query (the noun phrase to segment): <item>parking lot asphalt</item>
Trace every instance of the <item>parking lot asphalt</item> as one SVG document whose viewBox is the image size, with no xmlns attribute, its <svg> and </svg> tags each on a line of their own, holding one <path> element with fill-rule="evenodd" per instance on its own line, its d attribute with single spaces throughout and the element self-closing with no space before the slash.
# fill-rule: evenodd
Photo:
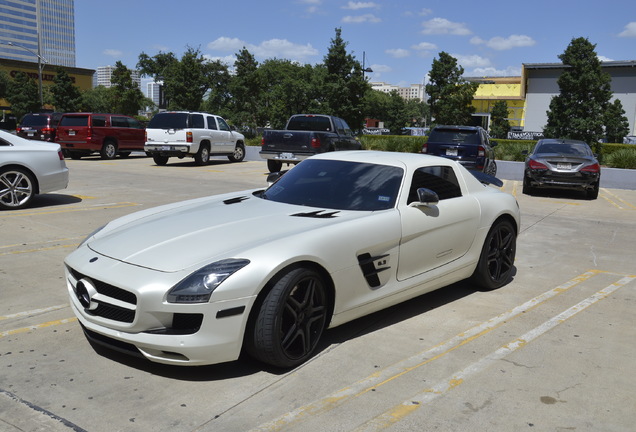
<svg viewBox="0 0 636 432">
<path fill-rule="evenodd" d="M 513 282 L 493 292 L 476 291 L 468 282 L 461 282 L 328 331 L 317 355 L 304 365 L 291 371 L 273 370 L 247 358 L 220 365 L 183 368 L 158 365 L 90 346 L 69 308 L 62 260 L 87 234 L 112 219 L 153 206 L 218 193 L 265 186 L 267 167 L 260 159 L 231 165 L 226 158 L 214 158 L 209 166 L 198 167 L 189 158 L 158 168 L 149 158 L 134 156 L 107 162 L 96 158 L 67 161 L 71 174 L 69 189 L 37 197 L 32 208 L 0 214 L 0 431 L 304 431 L 552 431 L 631 431 L 636 420 L 636 359 L 634 305 L 636 285 L 636 190 L 602 187 L 598 199 L 590 202 L 574 192 L 522 195 L 520 180 L 506 176 L 502 189 L 517 198 L 523 215 Z"/>
</svg>

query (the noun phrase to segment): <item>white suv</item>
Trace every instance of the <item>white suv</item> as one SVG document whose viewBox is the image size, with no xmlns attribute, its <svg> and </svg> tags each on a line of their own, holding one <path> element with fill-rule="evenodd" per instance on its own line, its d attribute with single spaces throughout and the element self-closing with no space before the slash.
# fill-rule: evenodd
<svg viewBox="0 0 636 432">
<path fill-rule="evenodd" d="M 177 112 L 159 112 L 151 119 L 146 128 L 146 140 L 144 148 L 145 152 L 151 156 L 157 165 L 166 165 L 170 157 L 182 158 L 186 156 L 193 157 L 198 165 L 204 165 L 208 164 L 210 156 L 226 155 L 231 162 L 241 162 L 245 156 L 244 136 L 237 132 L 233 131 L 224 119 L 216 115 L 200 112 L 175 111 Z"/>
</svg>

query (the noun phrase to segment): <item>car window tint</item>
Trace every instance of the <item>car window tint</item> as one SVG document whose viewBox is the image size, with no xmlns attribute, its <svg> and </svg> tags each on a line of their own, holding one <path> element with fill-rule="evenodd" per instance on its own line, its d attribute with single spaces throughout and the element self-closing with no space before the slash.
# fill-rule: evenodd
<svg viewBox="0 0 636 432">
<path fill-rule="evenodd" d="M 129 128 L 135 128 L 139 129 L 143 128 L 142 124 L 138 121 L 132 118 L 126 118 L 128 125 Z"/>
<path fill-rule="evenodd" d="M 48 122 L 48 116 L 44 115 L 27 115 L 20 121 L 20 126 L 47 126 Z"/>
<path fill-rule="evenodd" d="M 0 146 L 11 146 L 12 144 L 5 140 L 1 138 L 0 139 Z"/>
<path fill-rule="evenodd" d="M 480 144 L 480 136 L 477 130 L 468 130 L 446 129 L 434 129 L 431 133 L 429 139 L 430 142 L 440 142 L 458 144 Z"/>
<path fill-rule="evenodd" d="M 415 171 L 409 190 L 408 203 L 416 202 L 418 199 L 417 189 L 421 188 L 426 188 L 431 190 L 437 194 L 440 200 L 453 198 L 461 196 L 461 190 L 454 171 L 450 166 L 433 166 L 431 167 L 423 167 Z"/>
<path fill-rule="evenodd" d="M 385 210 L 394 207 L 403 177 L 403 170 L 398 167 L 372 164 L 341 161 L 313 160 L 309 159 L 302 162 L 287 173 L 263 193 L 263 198 L 274 201 L 306 206 L 331 209 L 369 211 Z"/>
<path fill-rule="evenodd" d="M 106 125 L 106 117 L 104 116 L 93 116 L 91 121 L 91 125 L 94 127 L 105 127 Z"/>
<path fill-rule="evenodd" d="M 120 117 L 114 116 L 112 117 L 111 118 L 111 126 L 113 127 L 117 127 L 128 128 L 128 122 L 126 117 Z"/>
<path fill-rule="evenodd" d="M 290 119 L 286 128 L 288 130 L 295 130 L 318 131 L 331 131 L 331 123 L 328 117 L 322 116 L 295 116 Z"/>
<path fill-rule="evenodd" d="M 147 127 L 153 129 L 183 129 L 189 127 L 188 122 L 189 113 L 157 113 L 149 122 Z"/>
<path fill-rule="evenodd" d="M 215 118 L 211 116 L 208 116 L 207 119 L 208 129 L 217 130 L 217 127 Z"/>
<path fill-rule="evenodd" d="M 218 118 L 217 120 L 219 125 L 219 129 L 223 131 L 230 131 L 230 127 L 228 125 L 222 118 Z"/>
<path fill-rule="evenodd" d="M 336 129 L 338 134 L 343 135 L 345 134 L 344 126 L 342 120 L 338 118 L 334 118 L 334 125 Z"/>
<path fill-rule="evenodd" d="M 191 117 L 191 127 L 194 128 L 205 128 L 203 115 L 197 114 L 192 114 Z"/>
<path fill-rule="evenodd" d="M 88 116 L 63 116 L 61 120 L 60 121 L 60 126 L 88 126 Z"/>
</svg>

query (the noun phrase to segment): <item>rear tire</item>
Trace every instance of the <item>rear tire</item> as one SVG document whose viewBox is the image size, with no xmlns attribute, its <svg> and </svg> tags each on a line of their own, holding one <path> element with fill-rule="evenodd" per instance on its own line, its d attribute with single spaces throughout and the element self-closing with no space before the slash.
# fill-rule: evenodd
<svg viewBox="0 0 636 432">
<path fill-rule="evenodd" d="M 599 190 L 599 182 L 597 182 L 592 189 L 588 189 L 586 192 L 586 196 L 588 200 L 594 200 L 598 198 Z"/>
<path fill-rule="evenodd" d="M 495 222 L 489 231 L 484 242 L 477 266 L 471 278 L 472 282 L 486 290 L 491 290 L 499 288 L 509 282 L 513 274 L 516 249 L 516 231 L 512 222 L 506 219 L 502 219 Z"/>
<path fill-rule="evenodd" d="M 153 160 L 157 166 L 165 166 L 167 163 L 169 159 L 169 157 L 167 156 L 157 155 L 153 155 Z"/>
<path fill-rule="evenodd" d="M 327 322 L 328 309 L 327 290 L 324 280 L 316 271 L 302 267 L 290 270 L 278 280 L 263 300 L 246 343 L 247 350 L 252 356 L 261 361 L 282 368 L 290 368 L 300 365 L 310 358 L 316 349 Z"/>
<path fill-rule="evenodd" d="M 277 172 L 281 171 L 282 167 L 282 162 L 276 160 L 268 159 L 267 161 L 267 165 L 269 172 L 274 173 L 272 172 Z"/>
<path fill-rule="evenodd" d="M 115 158 L 117 154 L 117 146 L 115 142 L 111 140 L 105 141 L 100 152 L 101 157 L 102 159 L 111 160 Z"/>
<path fill-rule="evenodd" d="M 205 144 L 201 144 L 199 150 L 196 154 L 194 158 L 197 165 L 202 166 L 206 165 L 209 163 L 210 155 L 210 151 L 209 147 Z"/>
</svg>

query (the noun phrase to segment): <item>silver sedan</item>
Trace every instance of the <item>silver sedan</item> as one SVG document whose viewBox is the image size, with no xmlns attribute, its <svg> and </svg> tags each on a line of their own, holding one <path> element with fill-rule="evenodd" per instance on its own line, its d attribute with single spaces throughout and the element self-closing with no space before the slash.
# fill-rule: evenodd
<svg viewBox="0 0 636 432">
<path fill-rule="evenodd" d="M 60 146 L 55 144 L 27 140 L 4 131 L 0 131 L 0 209 L 5 210 L 21 209 L 29 205 L 35 195 L 64 189 L 68 186 L 69 173 Z"/>
</svg>

